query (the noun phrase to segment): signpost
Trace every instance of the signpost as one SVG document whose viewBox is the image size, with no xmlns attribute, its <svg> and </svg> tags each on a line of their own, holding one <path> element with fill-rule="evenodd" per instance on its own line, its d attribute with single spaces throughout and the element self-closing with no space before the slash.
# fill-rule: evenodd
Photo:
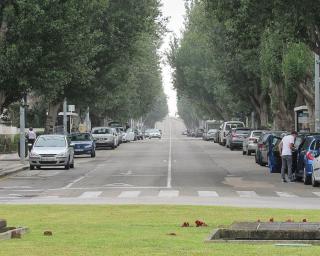
<svg viewBox="0 0 320 256">
<path fill-rule="evenodd" d="M 319 67 L 320 69 L 319 60 L 319 55 L 315 54 L 315 132 L 320 132 L 320 87 L 319 89 L 320 83 L 320 76 Z"/>
</svg>

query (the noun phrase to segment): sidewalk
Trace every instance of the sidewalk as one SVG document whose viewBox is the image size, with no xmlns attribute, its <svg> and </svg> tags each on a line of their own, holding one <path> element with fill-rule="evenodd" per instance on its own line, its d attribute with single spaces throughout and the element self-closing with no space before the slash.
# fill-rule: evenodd
<svg viewBox="0 0 320 256">
<path fill-rule="evenodd" d="M 0 154 L 0 177 L 3 177 L 10 174 L 23 170 L 27 169 L 29 165 L 28 164 L 28 159 L 26 159 L 25 164 L 23 164 L 21 163 L 17 153 L 12 153 L 10 154 Z"/>
</svg>

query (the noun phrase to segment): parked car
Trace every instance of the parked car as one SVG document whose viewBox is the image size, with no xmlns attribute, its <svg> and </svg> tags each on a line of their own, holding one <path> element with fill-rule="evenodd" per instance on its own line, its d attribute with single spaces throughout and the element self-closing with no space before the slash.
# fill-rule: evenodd
<svg viewBox="0 0 320 256">
<path fill-rule="evenodd" d="M 216 139 L 216 134 L 217 136 L 218 129 L 211 129 L 209 130 L 205 133 L 203 135 L 203 139 L 207 141 L 211 141 L 211 140 L 215 141 Z"/>
<path fill-rule="evenodd" d="M 119 136 L 119 142 L 120 144 L 124 141 L 122 141 L 124 130 L 124 128 L 122 127 L 115 127 L 116 130 Z"/>
<path fill-rule="evenodd" d="M 195 137 L 202 137 L 204 132 L 204 129 L 200 128 L 198 128 L 195 133 Z"/>
<path fill-rule="evenodd" d="M 91 157 L 95 157 L 96 154 L 95 149 L 95 143 L 94 139 L 90 133 L 73 133 L 69 135 L 69 137 L 71 141 L 71 146 L 75 147 L 74 148 L 74 154 L 77 155 L 90 155 Z"/>
<path fill-rule="evenodd" d="M 74 149 L 71 145 L 70 140 L 64 135 L 40 135 L 36 140 L 30 153 L 29 158 L 30 170 L 32 170 L 36 167 L 40 169 L 43 166 L 64 166 L 65 169 L 74 168 Z"/>
<path fill-rule="evenodd" d="M 243 142 L 249 134 L 250 130 L 250 128 L 234 128 L 230 130 L 226 138 L 226 146 L 230 148 L 230 150 L 234 150 L 236 148 L 242 148 Z"/>
<path fill-rule="evenodd" d="M 132 128 L 128 128 L 123 134 L 122 139 L 123 142 L 129 142 L 134 141 L 135 135 L 135 134 Z"/>
<path fill-rule="evenodd" d="M 143 140 L 143 136 L 144 138 L 142 131 L 141 130 L 136 128 L 135 130 L 134 128 L 135 138 L 134 136 L 135 139 L 133 140 Z"/>
<path fill-rule="evenodd" d="M 285 131 L 263 131 L 261 135 L 258 140 L 256 153 L 255 157 L 256 163 L 257 163 L 262 166 L 264 166 L 268 164 L 268 153 L 270 149 L 269 145 L 270 146 L 273 146 L 269 143 L 272 143 L 271 137 L 268 136 L 273 136 L 282 138 L 282 136 L 288 133 Z"/>
<path fill-rule="evenodd" d="M 92 135 L 94 139 L 96 144 L 96 148 L 106 147 L 110 147 L 114 150 L 117 146 L 117 137 L 114 131 L 115 130 L 110 127 L 94 127 L 92 130 Z"/>
<path fill-rule="evenodd" d="M 294 175 L 297 180 L 301 180 L 307 185 L 312 183 L 313 171 L 313 162 L 316 156 L 319 154 L 320 150 L 320 135 L 310 135 L 312 136 L 307 136 L 304 140 L 304 141 L 297 154 L 297 161 L 296 170 L 294 170 Z"/>
<path fill-rule="evenodd" d="M 228 133 L 229 133 L 232 128 L 241 128 L 245 127 L 244 123 L 240 121 L 228 121 L 221 124 L 220 129 L 219 136 L 220 134 L 219 141 L 220 144 L 225 146 L 226 144 L 226 137 Z"/>
<path fill-rule="evenodd" d="M 251 130 L 249 134 L 243 142 L 243 147 L 242 145 L 243 151 L 243 155 L 251 155 L 251 153 L 255 153 L 257 148 L 258 140 L 263 131 L 259 130 Z"/>
<path fill-rule="evenodd" d="M 156 138 L 161 139 L 161 134 L 159 130 L 157 129 L 151 129 L 149 132 L 149 137 L 148 135 L 149 139 Z"/>
<path fill-rule="evenodd" d="M 311 182 L 313 187 L 318 187 L 320 182 L 320 152 L 317 152 L 314 156 L 315 158 L 313 162 L 313 167 L 312 165 L 313 170 L 311 178 Z"/>
</svg>

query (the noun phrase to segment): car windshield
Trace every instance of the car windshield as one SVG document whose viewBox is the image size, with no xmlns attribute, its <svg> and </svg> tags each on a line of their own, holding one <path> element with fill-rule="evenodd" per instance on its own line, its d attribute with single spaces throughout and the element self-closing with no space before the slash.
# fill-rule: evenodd
<svg viewBox="0 0 320 256">
<path fill-rule="evenodd" d="M 233 128 L 243 127 L 244 125 L 241 123 L 229 123 L 231 124 L 227 124 L 227 129 L 230 130 Z"/>
<path fill-rule="evenodd" d="M 64 137 L 60 136 L 40 136 L 37 140 L 35 144 L 35 147 L 65 147 L 66 145 L 66 141 Z"/>
<path fill-rule="evenodd" d="M 92 134 L 110 134 L 111 133 L 110 129 L 106 128 L 95 128 L 97 129 L 93 129 Z"/>
<path fill-rule="evenodd" d="M 86 133 L 84 134 L 72 134 L 71 137 L 71 141 L 90 141 L 90 135 Z"/>
<path fill-rule="evenodd" d="M 250 131 L 248 130 L 236 130 L 236 134 L 249 134 Z"/>
<path fill-rule="evenodd" d="M 217 131 L 217 129 L 211 129 L 207 132 L 209 133 L 213 133 Z"/>
<path fill-rule="evenodd" d="M 259 136 L 263 133 L 261 132 L 253 132 L 252 135 L 252 137 L 261 137 Z"/>
</svg>

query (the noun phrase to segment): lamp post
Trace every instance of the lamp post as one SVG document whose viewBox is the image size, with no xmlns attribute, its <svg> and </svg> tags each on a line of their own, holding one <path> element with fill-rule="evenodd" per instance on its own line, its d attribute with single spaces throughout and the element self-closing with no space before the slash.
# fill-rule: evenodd
<svg viewBox="0 0 320 256">
<path fill-rule="evenodd" d="M 25 97 L 24 94 L 21 100 L 20 107 L 20 160 L 22 164 L 25 164 L 25 150 L 26 152 L 25 144 L 26 140 L 25 135 Z"/>
</svg>

